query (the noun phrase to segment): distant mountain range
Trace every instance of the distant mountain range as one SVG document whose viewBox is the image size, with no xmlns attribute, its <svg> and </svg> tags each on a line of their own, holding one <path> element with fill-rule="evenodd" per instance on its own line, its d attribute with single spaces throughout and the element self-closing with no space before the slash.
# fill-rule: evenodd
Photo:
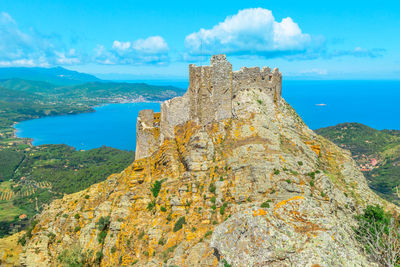
<svg viewBox="0 0 400 267">
<path fill-rule="evenodd" d="M 95 105 L 107 103 L 121 103 L 143 101 L 161 101 L 178 96 L 183 95 L 184 90 L 180 88 L 171 86 L 158 86 L 141 83 L 112 82 L 99 79 L 94 76 L 57 67 L 58 68 L 0 68 L 0 138 L 1 136 L 1 129 L 8 129 L 14 122 L 51 115 L 77 113 L 91 111 L 91 107 Z"/>
<path fill-rule="evenodd" d="M 184 94 L 182 89 L 171 86 L 161 86 L 149 85 L 144 83 L 116 82 L 102 80 L 92 75 L 69 70 L 61 67 L 49 68 L 44 68 L 36 67 L 32 68 L 22 67 L 16 67 L 14 68 L 0 68 L 0 86 L 7 89 L 26 93 L 28 98 L 28 94 L 32 94 L 36 96 L 55 98 L 59 101 L 64 101 L 83 102 L 90 105 L 102 103 L 123 102 L 130 102 L 139 100 L 156 101 L 163 101 L 169 98 Z"/>
<path fill-rule="evenodd" d="M 66 69 L 61 67 L 48 68 L 32 67 L 34 68 L 24 67 L 12 67 L 10 68 L 0 68 L 0 80 L 17 79 L 36 81 L 40 81 L 50 83 L 61 86 L 68 85 L 75 85 L 84 83 L 89 82 L 98 82 L 102 80 L 92 75 Z"/>
</svg>

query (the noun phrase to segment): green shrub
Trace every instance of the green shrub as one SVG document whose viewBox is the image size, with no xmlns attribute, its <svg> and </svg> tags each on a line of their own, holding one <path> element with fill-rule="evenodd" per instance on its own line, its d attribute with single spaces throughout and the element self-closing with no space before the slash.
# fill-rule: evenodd
<svg viewBox="0 0 400 267">
<path fill-rule="evenodd" d="M 224 259 L 223 261 L 224 267 L 232 267 L 232 265 L 228 264 L 228 262 Z"/>
<path fill-rule="evenodd" d="M 111 252 L 112 254 L 116 252 L 117 249 L 115 245 L 111 248 Z"/>
<path fill-rule="evenodd" d="M 212 196 L 210 200 L 213 204 L 214 203 L 216 202 L 216 197 L 214 196 Z"/>
<path fill-rule="evenodd" d="M 267 201 L 266 201 L 261 204 L 261 208 L 270 208 L 270 206 L 269 202 L 272 202 L 269 200 Z"/>
<path fill-rule="evenodd" d="M 150 212 L 153 208 L 154 208 L 156 204 L 155 200 L 154 200 L 150 202 L 149 201 L 147 208 Z"/>
<path fill-rule="evenodd" d="M 215 194 L 216 188 L 215 184 L 213 183 L 211 183 L 209 187 L 209 190 L 210 192 Z"/>
<path fill-rule="evenodd" d="M 107 232 L 105 231 L 101 231 L 98 235 L 98 237 L 97 235 L 98 241 L 99 243 L 103 243 L 107 235 Z"/>
<path fill-rule="evenodd" d="M 217 208 L 215 204 L 211 206 L 212 210 L 216 210 L 216 208 Z"/>
<path fill-rule="evenodd" d="M 280 170 L 276 169 L 274 169 L 274 173 L 275 175 L 279 175 L 280 174 Z"/>
<path fill-rule="evenodd" d="M 97 228 L 100 232 L 97 237 L 99 243 L 103 243 L 107 234 L 110 223 L 110 216 L 103 217 L 103 215 L 96 224 L 97 226 Z"/>
<path fill-rule="evenodd" d="M 225 206 L 221 206 L 223 207 L 220 207 L 220 214 L 223 215 L 224 215 L 225 211 Z"/>
<path fill-rule="evenodd" d="M 74 215 L 75 219 L 79 219 L 80 217 L 80 215 L 78 214 L 76 214 Z"/>
<path fill-rule="evenodd" d="M 303 162 L 302 161 L 298 161 L 298 165 L 301 166 L 303 165 Z"/>
<path fill-rule="evenodd" d="M 151 188 L 151 191 L 154 197 L 157 198 L 158 195 L 160 191 L 161 187 L 162 181 L 156 180 L 158 181 L 155 181 Z"/>
<path fill-rule="evenodd" d="M 74 229 L 74 232 L 77 232 L 81 230 L 81 227 L 80 226 L 76 226 Z"/>
<path fill-rule="evenodd" d="M 103 215 L 96 224 L 98 230 L 102 231 L 103 230 L 107 228 L 108 228 L 108 227 L 110 223 L 110 216 L 103 217 Z"/>
<path fill-rule="evenodd" d="M 309 176 L 313 179 L 315 179 L 315 172 L 311 172 L 307 174 Z"/>
<path fill-rule="evenodd" d="M 314 181 L 312 179 L 310 182 L 310 186 L 314 187 L 312 186 L 314 186 Z"/>
<path fill-rule="evenodd" d="M 85 195 L 85 199 L 89 199 L 90 196 L 89 195 Z"/>
<path fill-rule="evenodd" d="M 160 209 L 162 212 L 166 212 L 168 210 L 163 206 L 162 205 Z"/>
<path fill-rule="evenodd" d="M 398 218 L 396 218 L 391 214 L 384 211 L 382 207 L 378 205 L 374 206 L 368 205 L 362 215 L 356 216 L 356 220 L 358 221 L 358 227 L 354 228 L 356 238 L 365 249 L 365 250 L 375 261 L 380 263 L 380 266 L 398 266 L 400 259 L 400 227 Z"/>
<path fill-rule="evenodd" d="M 89 254 L 81 252 L 84 250 L 79 246 L 72 246 L 72 248 L 69 248 L 62 251 L 57 258 L 58 260 L 61 264 L 61 266 L 90 266 L 90 255 L 87 255 Z"/>
<path fill-rule="evenodd" d="M 187 224 L 186 223 L 185 217 L 180 217 L 176 223 L 175 224 L 173 228 L 173 232 L 176 232 L 180 230 L 181 228 L 182 230 L 183 224 Z"/>
<path fill-rule="evenodd" d="M 261 106 L 263 103 L 263 101 L 259 99 L 257 99 L 257 101 Z"/>
<path fill-rule="evenodd" d="M 290 179 L 286 179 L 286 181 L 289 185 L 291 182 L 291 180 Z"/>
</svg>

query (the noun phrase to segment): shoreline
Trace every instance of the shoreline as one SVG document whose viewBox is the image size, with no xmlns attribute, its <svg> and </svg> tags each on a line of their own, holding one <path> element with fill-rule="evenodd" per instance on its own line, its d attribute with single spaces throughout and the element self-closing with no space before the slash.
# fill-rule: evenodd
<svg viewBox="0 0 400 267">
<path fill-rule="evenodd" d="M 120 101 L 110 102 L 89 106 L 87 110 L 80 112 L 73 112 L 75 111 L 59 114 L 47 115 L 36 118 L 32 118 L 27 120 L 22 120 L 17 122 L 13 122 L 11 126 L 13 132 L 12 137 L 13 138 L 19 140 L 24 143 L 30 146 L 30 147 L 34 147 L 36 145 L 33 145 L 34 139 L 32 138 L 25 137 L 21 137 L 17 136 L 17 132 L 16 125 L 23 122 L 39 119 L 59 116 L 78 115 L 88 113 L 93 113 L 97 112 L 96 108 L 99 108 L 110 105 L 115 104 L 125 104 L 146 103 L 156 103 L 160 104 L 164 102 L 166 100 L 162 101 L 154 101 L 143 99 L 137 98 L 139 99 L 135 99 L 132 101 Z M 73 149 L 77 150 L 75 147 Z"/>
</svg>

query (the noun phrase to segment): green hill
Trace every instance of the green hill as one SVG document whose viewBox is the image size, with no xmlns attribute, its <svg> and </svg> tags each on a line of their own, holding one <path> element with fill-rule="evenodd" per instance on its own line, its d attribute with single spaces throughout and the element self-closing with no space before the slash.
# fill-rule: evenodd
<svg viewBox="0 0 400 267">
<path fill-rule="evenodd" d="M 105 82 L 91 82 L 74 85 L 60 86 L 46 82 L 29 80 L 17 79 L 0 80 L 0 86 L 11 90 L 29 93 L 27 97 L 41 96 L 53 101 L 94 105 L 102 103 L 124 102 L 141 100 L 144 101 L 163 101 L 170 98 L 181 95 L 185 92 L 180 88 L 169 86 L 160 86 L 150 85 L 143 83 L 127 83 Z"/>
<path fill-rule="evenodd" d="M 12 133 L 10 136 L 10 128 L 13 123 L 45 116 L 66 114 L 86 112 L 93 110 L 87 105 L 79 105 L 75 104 L 73 105 L 64 101 L 58 101 L 48 96 L 44 96 L 39 94 L 8 89 L 0 86 L 0 146 L 3 140 L 12 137 Z M 5 134 L 6 131 L 9 134 Z"/>
<path fill-rule="evenodd" d="M 39 94 L 48 93 L 52 93 L 52 92 L 57 86 L 46 82 L 38 81 L 25 80 L 17 78 L 13 78 L 15 79 L 1 80 L 0 82 L 0 86 L 10 89 L 14 90 L 19 91 L 34 93 L 41 93 Z"/>
<path fill-rule="evenodd" d="M 55 84 L 60 86 L 65 85 L 73 85 L 80 84 L 88 82 L 101 81 L 100 79 L 92 75 L 87 74 L 69 70 L 61 67 L 48 68 L 32 67 L 34 68 L 24 67 L 12 67 L 8 68 L 0 68 L 0 80 L 17 79 L 37 81 L 45 82 Z"/>
<path fill-rule="evenodd" d="M 400 205 L 400 131 L 396 130 L 384 130 L 380 131 L 358 123 L 345 123 L 329 127 L 323 128 L 316 130 L 317 133 L 329 139 L 342 148 L 350 150 L 359 167 L 363 172 L 367 179 L 371 188 L 376 192 L 386 199 Z"/>
</svg>

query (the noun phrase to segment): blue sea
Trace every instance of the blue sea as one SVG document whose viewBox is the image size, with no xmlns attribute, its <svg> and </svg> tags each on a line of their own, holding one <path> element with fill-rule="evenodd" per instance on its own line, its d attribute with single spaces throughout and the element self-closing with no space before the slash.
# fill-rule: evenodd
<svg viewBox="0 0 400 267">
<path fill-rule="evenodd" d="M 21 122 L 15 125 L 17 137 L 33 138 L 33 145 L 52 144 L 67 144 L 79 150 L 87 150 L 100 147 L 104 145 L 124 150 L 134 150 L 136 145 L 136 121 L 139 111 L 143 109 L 152 109 L 158 113 L 160 110 L 160 103 L 125 103 L 123 104 L 112 104 L 100 106 L 94 108 L 96 112 L 71 115 L 67 115 L 48 117 Z"/>
<path fill-rule="evenodd" d="M 282 92 L 285 99 L 299 114 L 311 129 L 316 129 L 334 125 L 345 122 L 359 122 L 377 129 L 400 129 L 400 81 L 284 81 Z M 48 144 L 58 144 L 62 143 L 84 150 L 95 148 L 104 145 L 127 150 L 134 150 L 136 142 L 136 120 L 139 110 L 146 109 L 160 110 L 160 105 L 156 103 L 131 103 L 127 104 L 111 104 L 95 108 L 95 113 L 49 117 L 21 122 L 16 125 L 17 137 L 26 137 L 34 139 L 33 145 Z M 184 81 L 144 81 L 150 84 L 161 85 L 172 85 L 187 89 L 188 83 Z"/>
</svg>

